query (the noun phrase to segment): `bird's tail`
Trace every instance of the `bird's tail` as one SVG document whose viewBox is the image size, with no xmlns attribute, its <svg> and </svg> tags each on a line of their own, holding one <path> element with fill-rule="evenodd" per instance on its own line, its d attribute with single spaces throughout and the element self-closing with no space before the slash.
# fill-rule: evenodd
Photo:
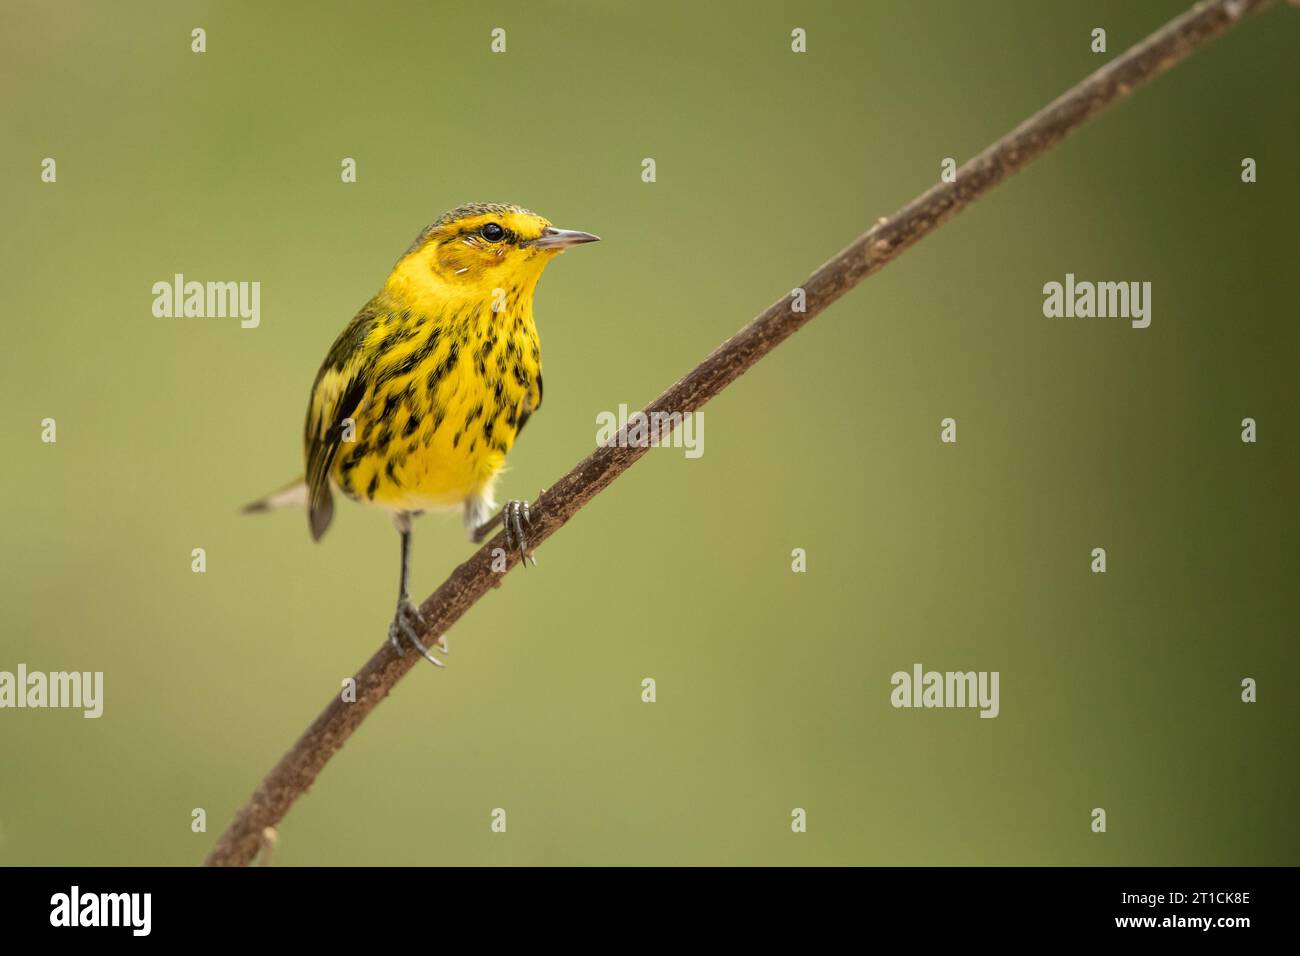
<svg viewBox="0 0 1300 956">
<path fill-rule="evenodd" d="M 305 508 L 308 500 L 307 488 L 304 477 L 300 477 L 263 498 L 249 503 L 241 509 L 242 513 L 259 513 L 291 507 Z"/>
</svg>

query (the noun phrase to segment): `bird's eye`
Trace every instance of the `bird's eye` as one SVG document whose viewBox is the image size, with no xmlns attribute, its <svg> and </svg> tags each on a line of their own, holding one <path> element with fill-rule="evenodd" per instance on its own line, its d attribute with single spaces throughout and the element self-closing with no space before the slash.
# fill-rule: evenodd
<svg viewBox="0 0 1300 956">
<path fill-rule="evenodd" d="M 491 242 L 496 242 L 501 240 L 505 234 L 504 229 L 498 224 L 494 222 L 490 222 L 481 227 L 481 235 L 487 240 Z"/>
</svg>

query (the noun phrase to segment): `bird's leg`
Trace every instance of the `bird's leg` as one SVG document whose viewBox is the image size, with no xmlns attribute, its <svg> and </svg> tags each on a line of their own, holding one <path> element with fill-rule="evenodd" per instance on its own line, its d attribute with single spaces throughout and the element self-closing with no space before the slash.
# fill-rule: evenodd
<svg viewBox="0 0 1300 956">
<path fill-rule="evenodd" d="M 432 655 L 419 639 L 425 628 L 425 623 L 419 610 L 410 601 L 408 586 L 410 541 L 411 537 L 411 516 L 404 512 L 394 517 L 401 539 L 401 560 L 398 602 L 394 618 L 389 628 L 389 639 L 395 649 L 404 653 L 402 638 L 411 645 L 427 660 L 439 667 L 446 666 Z M 435 644 L 446 654 L 446 641 L 440 638 Z"/>
<path fill-rule="evenodd" d="M 536 566 L 536 558 L 529 552 L 525 527 L 532 528 L 528 501 L 512 500 L 507 502 L 497 514 L 474 530 L 472 537 L 475 543 L 481 543 L 499 522 L 504 526 L 506 550 L 517 547 L 523 564 L 526 568 L 530 560 Z"/>
</svg>

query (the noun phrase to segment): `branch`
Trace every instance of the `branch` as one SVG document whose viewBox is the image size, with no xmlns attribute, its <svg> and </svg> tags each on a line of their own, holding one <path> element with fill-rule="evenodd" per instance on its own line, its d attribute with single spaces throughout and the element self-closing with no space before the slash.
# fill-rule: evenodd
<svg viewBox="0 0 1300 956">
<path fill-rule="evenodd" d="M 1266 8 L 1272 0 L 1214 0 L 1197 5 L 1085 79 L 961 167 L 954 182 L 937 184 L 895 214 L 880 221 L 803 282 L 807 311 L 792 312 L 792 294 L 775 302 L 646 408 L 647 413 L 695 412 L 789 336 L 863 280 L 1104 109 L 1182 61 L 1250 13 Z M 257 857 L 264 829 L 275 826 L 364 720 L 420 658 L 415 652 L 398 653 L 386 641 L 356 675 L 356 702 L 346 704 L 337 694 L 262 782 L 211 851 L 207 865 L 245 865 Z M 534 502 L 529 543 L 539 546 L 647 451 L 646 447 L 600 446 Z M 500 585 L 504 575 L 491 569 L 493 549 L 504 548 L 504 534 L 498 534 L 453 573 L 421 606 L 429 635 L 444 635 L 489 590 Z M 508 569 L 518 562 L 518 554 L 507 552 Z"/>
</svg>

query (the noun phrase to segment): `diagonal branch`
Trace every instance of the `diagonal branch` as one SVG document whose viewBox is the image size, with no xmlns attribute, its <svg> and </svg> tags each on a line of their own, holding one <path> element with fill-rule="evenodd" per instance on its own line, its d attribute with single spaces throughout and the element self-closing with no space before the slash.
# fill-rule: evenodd
<svg viewBox="0 0 1300 956">
<path fill-rule="evenodd" d="M 804 281 L 806 311 L 792 311 L 793 295 L 784 296 L 745 326 L 651 404 L 645 411 L 688 414 L 697 410 L 808 321 L 930 232 L 1064 138 L 1088 119 L 1183 60 L 1249 14 L 1266 8 L 1272 0 L 1211 0 L 1193 7 L 1085 79 L 961 167 L 954 182 L 936 184 L 893 216 L 880 221 Z M 209 855 L 207 865 L 244 865 L 256 858 L 264 829 L 275 826 L 362 722 L 420 658 L 414 653 L 399 654 L 386 643 L 356 674 L 356 702 L 345 703 L 336 695 L 254 792 Z M 645 453 L 646 447 L 622 447 L 612 444 L 596 449 L 533 503 L 530 543 L 540 545 Z M 493 549 L 505 547 L 500 533 L 465 562 L 421 605 L 428 635 L 443 635 L 504 576 L 491 568 Z M 517 563 L 517 554 L 509 553 L 508 568 Z"/>
</svg>

